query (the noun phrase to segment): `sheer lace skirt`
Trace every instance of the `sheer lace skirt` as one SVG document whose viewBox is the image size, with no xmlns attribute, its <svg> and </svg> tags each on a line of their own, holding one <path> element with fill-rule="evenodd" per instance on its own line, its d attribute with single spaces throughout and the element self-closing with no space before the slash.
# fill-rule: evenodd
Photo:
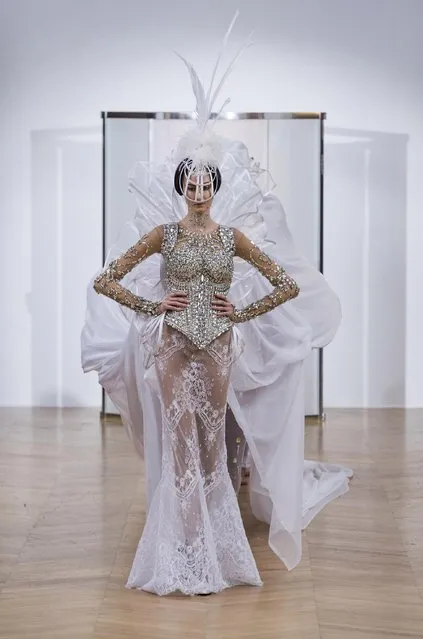
<svg viewBox="0 0 423 639">
<path fill-rule="evenodd" d="M 237 584 L 261 585 L 261 580 L 244 529 L 235 492 L 239 485 L 239 474 L 244 438 L 229 424 L 228 449 L 225 440 L 225 427 L 228 385 L 233 354 L 230 330 L 216 339 L 205 349 L 200 350 L 181 333 L 164 324 L 162 338 L 156 350 L 155 363 L 161 394 L 162 418 L 162 470 L 161 479 L 150 506 L 146 524 L 136 553 L 127 586 L 142 589 L 162 595 L 178 590 L 186 594 L 216 592 Z"/>
</svg>

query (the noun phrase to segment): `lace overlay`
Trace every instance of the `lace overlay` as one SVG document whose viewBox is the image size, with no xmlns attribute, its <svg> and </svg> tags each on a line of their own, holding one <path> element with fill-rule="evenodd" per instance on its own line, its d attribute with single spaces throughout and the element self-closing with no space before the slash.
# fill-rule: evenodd
<svg viewBox="0 0 423 639">
<path fill-rule="evenodd" d="M 236 496 L 240 481 L 240 471 L 245 449 L 245 439 L 233 416 L 227 414 L 227 397 L 231 368 L 235 355 L 232 331 L 233 322 L 247 321 L 298 295 L 298 287 L 292 278 L 239 231 L 220 225 L 210 234 L 194 234 L 177 224 L 167 224 L 155 229 L 106 268 L 95 281 L 95 290 L 138 312 L 153 315 L 158 313 L 158 303 L 137 296 L 120 284 L 120 280 L 144 259 L 160 250 L 164 261 L 164 286 L 166 293 L 186 291 L 190 306 L 182 311 L 166 311 L 159 344 L 145 334 L 144 347 L 154 354 L 155 369 L 159 386 L 162 418 L 162 454 L 161 479 L 151 502 L 146 524 L 136 554 L 127 585 L 163 595 L 178 590 L 185 594 L 217 592 L 237 584 L 262 585 L 244 529 Z M 274 286 L 273 292 L 242 310 L 235 310 L 231 318 L 218 316 L 211 306 L 215 293 L 228 294 L 234 271 L 234 254 L 254 265 Z"/>
<path fill-rule="evenodd" d="M 160 386 L 163 424 L 162 439 L 162 477 L 152 501 L 143 534 L 138 547 L 127 585 L 163 595 L 179 590 L 185 594 L 216 592 L 237 584 L 262 585 L 244 529 L 235 492 L 228 469 L 225 436 L 226 400 L 233 354 L 230 331 L 218 337 L 206 348 L 200 349 L 181 333 L 164 324 L 162 339 L 156 351 L 155 365 Z"/>
</svg>

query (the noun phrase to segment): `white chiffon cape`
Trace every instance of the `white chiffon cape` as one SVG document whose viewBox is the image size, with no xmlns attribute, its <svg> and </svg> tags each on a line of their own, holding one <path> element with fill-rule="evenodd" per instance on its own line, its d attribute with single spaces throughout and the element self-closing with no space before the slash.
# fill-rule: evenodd
<svg viewBox="0 0 423 639">
<path fill-rule="evenodd" d="M 265 174 L 252 165 L 246 146 L 237 142 L 227 142 L 222 169 L 222 186 L 213 203 L 212 216 L 217 223 L 238 228 L 293 276 L 301 290 L 299 297 L 254 320 L 232 327 L 238 355 L 232 370 L 227 403 L 246 437 L 250 455 L 250 497 L 252 512 L 258 519 L 269 523 L 269 545 L 290 571 L 301 560 L 301 532 L 328 502 L 347 491 L 352 472 L 349 468 L 304 460 L 304 411 L 303 364 L 311 349 L 324 347 L 333 339 L 341 319 L 339 300 L 324 278 L 295 248 L 282 206 L 271 192 L 263 193 L 259 182 Z M 161 410 L 152 352 L 160 337 L 164 316 L 149 318 L 139 315 L 96 293 L 89 282 L 86 318 L 82 333 L 82 365 L 85 372 L 98 371 L 99 381 L 119 411 L 126 429 L 138 453 L 143 457 L 147 487 L 147 501 L 151 501 L 161 475 Z M 130 177 L 130 190 L 135 194 L 138 206 L 136 216 L 125 225 L 120 237 L 109 253 L 106 264 L 159 224 L 177 221 L 185 215 L 182 202 L 173 192 L 174 163 L 170 160 L 156 167 L 139 162 Z M 228 298 L 239 308 L 270 292 L 270 284 L 249 264 L 235 257 L 234 281 Z M 160 300 L 164 293 L 161 282 L 161 255 L 153 255 L 125 277 L 122 284 L 143 297 Z"/>
</svg>

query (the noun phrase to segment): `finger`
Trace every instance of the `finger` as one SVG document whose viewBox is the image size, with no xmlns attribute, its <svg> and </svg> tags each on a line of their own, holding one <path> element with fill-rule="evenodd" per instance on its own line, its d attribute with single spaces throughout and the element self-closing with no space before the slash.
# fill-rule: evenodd
<svg viewBox="0 0 423 639">
<path fill-rule="evenodd" d="M 221 308 L 217 308 L 216 311 L 219 312 L 230 312 L 232 311 L 232 307 L 227 305 L 227 306 Z"/>
<path fill-rule="evenodd" d="M 227 297 L 225 295 L 221 294 L 215 294 L 214 297 L 220 300 L 228 301 Z"/>
<path fill-rule="evenodd" d="M 186 308 L 187 308 L 188 305 L 178 303 L 174 302 L 176 303 L 168 303 L 166 307 L 167 309 L 168 310 L 182 310 Z"/>
<path fill-rule="evenodd" d="M 171 300 L 186 301 L 187 299 L 187 297 L 188 296 L 180 294 L 182 295 L 169 295 L 167 299 Z"/>
<path fill-rule="evenodd" d="M 186 303 L 189 301 L 188 298 L 187 298 L 183 296 L 167 296 L 166 299 L 168 301 L 176 301 Z"/>
<path fill-rule="evenodd" d="M 229 307 L 223 307 L 225 308 L 221 308 L 211 309 L 216 313 L 220 313 L 224 312 L 227 313 L 231 312 L 232 309 Z"/>
</svg>

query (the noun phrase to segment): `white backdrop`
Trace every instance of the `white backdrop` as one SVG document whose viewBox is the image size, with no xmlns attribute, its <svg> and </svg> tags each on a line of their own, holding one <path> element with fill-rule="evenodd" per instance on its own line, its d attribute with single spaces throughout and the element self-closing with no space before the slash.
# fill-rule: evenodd
<svg viewBox="0 0 423 639">
<path fill-rule="evenodd" d="M 188 110 L 193 108 L 188 78 L 170 47 L 195 60 L 202 74 L 209 74 L 218 42 L 239 2 L 219 0 L 202 13 L 197 1 L 149 3 L 139 0 L 3 0 L 0 6 L 0 200 L 1 230 L 0 403 L 4 405 L 100 405 L 100 392 L 94 376 L 83 376 L 79 364 L 79 333 L 83 321 L 85 284 L 101 260 L 101 145 L 100 110 Z M 421 114 L 423 91 L 423 3 L 419 0 L 286 0 L 280 2 L 244 0 L 237 32 L 243 38 L 254 26 L 256 45 L 245 53 L 227 85 L 232 111 L 328 111 L 325 274 L 340 294 L 344 309 L 344 324 L 325 356 L 325 402 L 327 406 L 423 405 L 420 364 L 423 354 L 421 282 L 423 278 L 421 239 L 423 232 L 423 120 Z"/>
</svg>

